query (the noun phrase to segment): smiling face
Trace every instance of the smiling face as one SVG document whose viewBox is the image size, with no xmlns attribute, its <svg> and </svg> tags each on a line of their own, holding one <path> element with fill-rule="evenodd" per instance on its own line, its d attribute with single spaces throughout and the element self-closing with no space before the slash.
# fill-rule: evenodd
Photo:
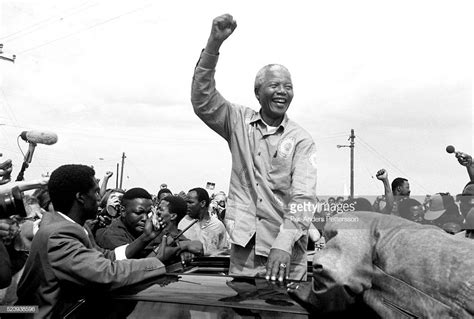
<svg viewBox="0 0 474 319">
<path fill-rule="evenodd" d="M 122 217 L 124 223 L 130 232 L 135 236 L 137 236 L 143 233 L 144 228 L 148 213 L 152 212 L 151 211 L 152 205 L 152 200 L 143 198 L 137 198 L 131 199 L 124 200 L 123 205 Z"/>
<path fill-rule="evenodd" d="M 288 109 L 293 97 L 293 87 L 290 74 L 287 69 L 279 65 L 274 65 L 263 69 L 257 75 L 255 86 L 255 94 L 261 106 L 261 115 L 263 119 L 268 125 L 277 126 L 282 122 L 284 115 Z"/>
</svg>

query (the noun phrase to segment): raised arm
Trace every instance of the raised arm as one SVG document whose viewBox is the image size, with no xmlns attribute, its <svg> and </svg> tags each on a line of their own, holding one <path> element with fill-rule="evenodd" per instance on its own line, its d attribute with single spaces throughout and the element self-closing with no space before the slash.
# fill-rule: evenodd
<svg viewBox="0 0 474 319">
<path fill-rule="evenodd" d="M 100 189 L 100 197 L 102 198 L 105 194 L 107 189 L 107 185 L 110 178 L 113 174 L 113 172 L 109 171 L 107 171 L 102 181 L 102 183 Z"/>
<path fill-rule="evenodd" d="M 225 14 L 214 19 L 212 25 L 211 32 L 206 47 L 202 52 L 199 60 L 196 66 L 192 83 L 191 100 L 195 113 L 212 129 L 229 141 L 231 129 L 230 113 L 232 110 L 232 105 L 222 97 L 216 89 L 215 78 L 214 80 L 215 69 L 218 60 L 219 50 L 222 44 L 232 33 L 236 29 L 236 24 L 231 15 Z"/>
<path fill-rule="evenodd" d="M 470 180 L 470 181 L 474 181 L 474 163 L 472 159 L 472 156 L 468 154 L 460 152 L 456 152 L 456 155 L 455 155 L 461 165 L 466 167 Z"/>
<path fill-rule="evenodd" d="M 384 169 L 380 169 L 376 174 L 377 179 L 381 181 L 383 181 L 382 182 L 384 186 L 384 192 L 386 203 L 386 204 L 385 208 L 381 212 L 385 214 L 391 214 L 392 209 L 394 204 L 394 197 L 391 188 L 389 180 L 387 171 Z"/>
</svg>

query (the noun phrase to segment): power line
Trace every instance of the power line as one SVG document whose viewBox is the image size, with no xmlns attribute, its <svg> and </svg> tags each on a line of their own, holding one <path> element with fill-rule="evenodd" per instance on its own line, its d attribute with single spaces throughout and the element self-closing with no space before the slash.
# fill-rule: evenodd
<svg viewBox="0 0 474 319">
<path fill-rule="evenodd" d="M 419 183 L 414 179 L 404 172 L 396 165 L 391 161 L 384 156 L 379 153 L 375 148 L 371 146 L 366 142 L 359 136 L 359 138 L 363 145 L 368 148 L 369 151 L 371 151 L 398 171 L 423 189 L 428 193 L 430 193 L 430 191 L 426 189 L 423 185 Z"/>
<path fill-rule="evenodd" d="M 119 15 L 100 22 L 92 25 L 85 28 L 80 29 L 76 31 L 55 39 L 36 46 L 25 50 L 21 51 L 18 55 L 34 50 L 41 47 L 49 45 L 53 43 L 67 38 L 72 36 L 99 26 L 118 19 L 122 17 L 139 11 L 142 10 L 147 7 L 151 6 L 151 4 L 148 4 L 144 6 L 124 13 Z"/>
<path fill-rule="evenodd" d="M 13 37 L 7 41 L 10 42 L 15 40 L 21 37 L 39 30 L 45 26 L 50 25 L 49 21 L 54 22 L 60 21 L 67 17 L 74 15 L 88 9 L 97 5 L 97 3 L 88 6 L 84 8 L 74 11 L 71 13 L 57 18 L 52 16 L 48 18 L 42 20 L 10 34 L 2 37 L 0 37 L 0 41 L 6 39 Z M 80 5 L 71 9 L 73 10 L 85 6 L 90 0 Z M 15 35 L 19 35 L 16 38 Z M 24 32 L 29 30 L 29 32 Z"/>
</svg>

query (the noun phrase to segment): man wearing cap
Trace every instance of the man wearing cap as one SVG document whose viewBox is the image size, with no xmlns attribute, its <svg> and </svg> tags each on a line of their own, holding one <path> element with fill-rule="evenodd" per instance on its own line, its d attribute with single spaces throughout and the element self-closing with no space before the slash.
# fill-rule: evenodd
<svg viewBox="0 0 474 319">
<path fill-rule="evenodd" d="M 434 225 L 443 229 L 448 232 L 453 233 L 457 233 L 462 229 L 463 221 L 463 217 L 460 213 L 458 207 L 454 201 L 454 198 L 450 195 L 446 193 L 437 193 L 429 197 L 430 198 L 428 202 L 427 209 L 424 213 L 423 219 L 422 223 L 427 224 Z"/>
<path fill-rule="evenodd" d="M 231 14 L 224 14 L 214 19 L 206 47 L 202 52 L 194 73 L 191 96 L 194 111 L 202 121 L 226 140 L 231 151 L 232 163 L 230 186 L 226 210 L 225 223 L 232 244 L 229 273 L 234 275 L 263 276 L 272 280 L 282 280 L 287 277 L 302 279 L 306 277 L 306 251 L 309 225 L 312 219 L 316 198 L 316 162 L 315 145 L 310 135 L 296 123 L 289 119 L 286 113 L 293 97 L 293 86 L 290 73 L 286 67 L 278 64 L 271 64 L 264 67 L 257 73 L 254 86 L 254 93 L 261 107 L 259 113 L 253 109 L 228 102 L 217 90 L 214 76 L 221 45 L 234 31 L 237 25 Z"/>
</svg>

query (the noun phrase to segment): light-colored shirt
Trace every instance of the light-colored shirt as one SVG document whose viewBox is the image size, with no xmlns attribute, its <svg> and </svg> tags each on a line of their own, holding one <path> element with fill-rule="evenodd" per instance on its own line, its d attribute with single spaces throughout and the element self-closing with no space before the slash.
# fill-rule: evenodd
<svg viewBox="0 0 474 319">
<path fill-rule="evenodd" d="M 203 245 L 204 255 L 209 255 L 220 250 L 224 249 L 228 246 L 226 234 L 226 230 L 223 223 L 215 216 L 210 216 L 209 220 L 203 220 L 196 223 L 187 230 L 184 235 L 190 240 L 200 241 Z M 178 229 L 183 230 L 189 226 L 194 220 L 189 217 L 190 216 L 186 216 L 178 223 Z"/>
<path fill-rule="evenodd" d="M 268 256 L 270 248 L 278 248 L 291 254 L 293 246 L 302 236 L 306 236 L 316 203 L 316 149 L 312 138 L 308 133 L 285 115 L 283 121 L 275 132 L 269 131 L 261 118 L 260 113 L 250 108 L 230 103 L 216 90 L 214 75 L 218 57 L 203 51 L 194 73 L 191 98 L 195 113 L 211 128 L 228 142 L 232 158 L 232 168 L 229 193 L 224 221 L 232 243 L 245 247 L 255 234 L 255 250 L 257 255 Z"/>
</svg>

